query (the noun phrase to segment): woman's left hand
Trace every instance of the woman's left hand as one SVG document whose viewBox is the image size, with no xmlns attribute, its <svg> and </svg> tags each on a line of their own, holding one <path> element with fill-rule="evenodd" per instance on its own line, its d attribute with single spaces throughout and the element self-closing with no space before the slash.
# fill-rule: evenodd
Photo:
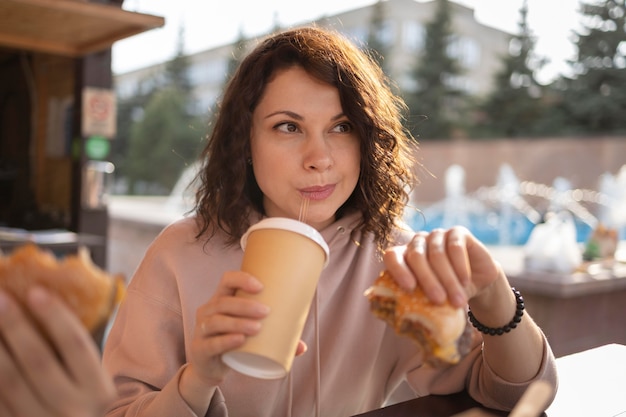
<svg viewBox="0 0 626 417">
<path fill-rule="evenodd" d="M 455 307 L 464 308 L 468 304 L 477 320 L 489 328 L 499 328 L 510 322 L 516 311 L 516 301 L 507 279 L 500 265 L 490 254 L 485 246 L 479 241 L 464 227 L 454 227 L 448 230 L 437 229 L 429 233 L 423 232 L 416 233 L 408 245 L 392 247 L 385 252 L 384 259 L 385 266 L 401 287 L 410 290 L 419 285 L 430 300 L 436 303 L 444 302 L 447 298 Z M 516 326 L 515 330 L 501 335 L 487 336 L 483 335 L 483 355 L 493 372 L 505 380 L 520 383 L 529 381 L 536 376 L 541 366 L 544 349 L 543 335 L 537 325 L 525 313 L 525 318 Z"/>
<path fill-rule="evenodd" d="M 460 307 L 466 305 L 468 300 L 478 295 L 502 275 L 501 267 L 492 257 L 485 246 L 479 241 L 464 227 L 454 227 L 448 230 L 436 229 L 431 232 L 417 232 L 409 244 L 390 248 L 384 254 L 384 265 L 402 288 L 410 290 L 419 285 L 433 302 L 440 303 L 448 299 L 452 304 Z"/>
</svg>

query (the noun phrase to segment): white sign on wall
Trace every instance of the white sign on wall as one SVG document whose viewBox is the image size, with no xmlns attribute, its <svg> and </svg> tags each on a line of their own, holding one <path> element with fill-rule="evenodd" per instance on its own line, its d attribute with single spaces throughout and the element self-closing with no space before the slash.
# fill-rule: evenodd
<svg viewBox="0 0 626 417">
<path fill-rule="evenodd" d="M 110 139 L 114 137 L 116 133 L 116 100 L 114 91 L 109 89 L 87 87 L 83 89 L 82 98 L 82 121 L 81 132 L 83 137 L 87 137 L 95 135 L 103 136 Z"/>
</svg>

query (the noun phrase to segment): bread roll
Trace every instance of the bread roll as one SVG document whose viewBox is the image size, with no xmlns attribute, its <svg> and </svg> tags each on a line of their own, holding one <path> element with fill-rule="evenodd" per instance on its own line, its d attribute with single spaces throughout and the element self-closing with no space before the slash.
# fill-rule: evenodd
<svg viewBox="0 0 626 417">
<path fill-rule="evenodd" d="M 456 364 L 468 352 L 471 342 L 471 327 L 467 318 L 465 309 L 455 307 L 447 302 L 440 304 L 433 304 L 418 286 L 410 293 L 401 289 L 388 271 L 383 271 L 373 284 L 365 293 L 370 303 L 372 313 L 394 328 L 398 334 L 407 336 L 414 340 L 422 349 L 424 354 L 424 360 L 432 365 Z"/>
<path fill-rule="evenodd" d="M 113 276 L 108 274 L 93 263 L 86 248 L 80 248 L 77 255 L 69 255 L 59 260 L 50 252 L 32 243 L 28 243 L 17 248 L 7 255 L 0 254 L 0 288 L 15 297 L 18 302 L 23 303 L 29 288 L 35 285 L 39 285 L 58 295 L 79 318 L 85 327 L 92 333 L 108 320 L 115 307 L 121 300 L 125 292 L 124 280 L 122 275 Z"/>
</svg>

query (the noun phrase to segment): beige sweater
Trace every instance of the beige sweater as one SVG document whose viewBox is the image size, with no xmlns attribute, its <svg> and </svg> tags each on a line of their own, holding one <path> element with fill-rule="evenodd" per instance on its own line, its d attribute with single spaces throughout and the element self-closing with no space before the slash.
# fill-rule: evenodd
<svg viewBox="0 0 626 417">
<path fill-rule="evenodd" d="M 418 396 L 452 393 L 467 389 L 476 400 L 492 408 L 511 408 L 528 384 L 510 384 L 494 375 L 482 358 L 480 336 L 476 333 L 474 350 L 456 366 L 438 370 L 422 365 L 420 353 L 409 339 L 398 336 L 387 326 L 371 314 L 364 292 L 383 268 L 371 238 L 349 234 L 358 217 L 352 215 L 341 219 L 321 232 L 330 247 L 330 263 L 323 271 L 302 338 L 308 346 L 308 352 L 295 359 L 292 371 L 287 377 L 277 380 L 259 380 L 230 371 L 215 395 L 206 416 L 254 417 L 309 416 L 346 417 L 380 407 L 405 379 Z M 127 295 L 119 310 L 104 348 L 104 366 L 113 375 L 120 397 L 106 416 L 178 417 L 195 416 L 178 393 L 178 379 L 185 364 L 194 326 L 196 308 L 208 300 L 225 270 L 238 270 L 242 257 L 241 247 L 225 247 L 219 236 L 206 245 L 193 239 L 197 231 L 194 219 L 188 218 L 168 226 L 153 242 L 129 285 Z M 556 381 L 554 357 L 544 340 L 544 361 L 537 377 Z M 406 243 L 411 234 L 399 232 L 398 243 Z"/>
</svg>

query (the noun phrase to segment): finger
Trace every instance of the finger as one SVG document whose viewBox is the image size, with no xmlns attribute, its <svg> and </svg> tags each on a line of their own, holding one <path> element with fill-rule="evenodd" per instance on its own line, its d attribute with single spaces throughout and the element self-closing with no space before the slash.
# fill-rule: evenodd
<svg viewBox="0 0 626 417">
<path fill-rule="evenodd" d="M 197 351 L 202 352 L 202 355 L 209 358 L 218 356 L 228 351 L 238 348 L 243 345 L 246 339 L 244 335 L 239 333 L 232 333 L 230 334 L 225 334 L 208 338 L 198 338 L 191 342 L 198 346 Z"/>
<path fill-rule="evenodd" d="M 231 296 L 214 296 L 206 305 L 201 307 L 199 311 L 200 316 L 204 317 L 218 314 L 259 319 L 266 317 L 270 311 L 270 307 L 256 300 L 243 297 Z"/>
<path fill-rule="evenodd" d="M 383 255 L 383 261 L 387 270 L 394 278 L 400 287 L 407 291 L 411 291 L 415 288 L 416 282 L 414 275 L 405 260 L 405 253 L 408 249 L 403 246 L 395 246 L 386 250 Z"/>
<path fill-rule="evenodd" d="M 308 349 L 308 347 L 304 341 L 300 340 L 298 343 L 296 351 L 295 356 L 300 356 L 304 354 Z"/>
<path fill-rule="evenodd" d="M 43 378 L 47 378 L 49 374 L 48 370 L 56 364 L 50 350 L 35 329 L 30 321 L 12 298 L 0 291 L 0 393 L 1 403 L 12 412 L 7 415 L 31 415 L 44 416 L 49 415 L 42 403 L 41 394 L 32 384 L 33 376 L 40 372 Z"/>
<path fill-rule="evenodd" d="M 471 276 L 470 264 L 467 245 L 467 234 L 465 228 L 455 227 L 448 231 L 446 248 L 450 262 L 460 283 L 463 287 L 467 287 L 469 285 Z"/>
<path fill-rule="evenodd" d="M 241 297 L 227 296 L 212 298 L 208 303 L 197 310 L 196 317 L 197 322 L 195 331 L 203 338 L 232 333 L 240 334 L 244 336 L 249 336 L 257 334 L 261 326 L 261 319 L 265 318 L 269 313 L 269 307 L 259 302 Z"/>
<path fill-rule="evenodd" d="M 236 333 L 248 336 L 256 335 L 261 330 L 261 321 L 223 315 L 214 315 L 203 318 L 200 324 L 201 336 L 208 337 L 232 333 Z"/>
<path fill-rule="evenodd" d="M 444 292 L 444 299 L 447 298 L 452 304 L 460 307 L 466 303 L 466 298 L 464 290 L 457 276 L 450 259 L 450 254 L 448 251 L 448 233 L 442 229 L 436 229 L 431 232 L 427 239 L 428 243 L 427 250 L 428 261 L 437 278 L 437 280 Z"/>
<path fill-rule="evenodd" d="M 3 399 L 1 395 L 0 396 L 0 416 L 5 417 L 15 417 L 16 415 L 17 414 L 13 413 L 3 401 Z"/>
<path fill-rule="evenodd" d="M 8 350 L 5 344 L 0 342 L 0 416 L 28 416 L 33 415 L 40 416 L 44 416 L 48 415 L 46 409 L 42 406 L 40 398 L 37 397 L 25 379 L 20 368 L 18 368 L 14 358 Z"/>
<path fill-rule="evenodd" d="M 215 296 L 223 296 L 234 295 L 238 289 L 246 292 L 254 294 L 263 290 L 263 283 L 255 277 L 243 271 L 226 271 L 224 274 L 215 292 Z"/>
<path fill-rule="evenodd" d="M 232 332 L 242 332 L 249 335 L 257 332 L 260 325 L 259 320 L 265 318 L 270 312 L 269 307 L 255 300 L 240 296 L 235 296 L 235 291 L 241 289 L 250 293 L 262 291 L 263 285 L 255 278 L 248 274 L 237 271 L 225 273 L 219 286 L 223 289 L 217 292 L 211 299 L 196 311 L 196 325 L 201 327 L 199 331 L 201 336 L 208 336 Z"/>
<path fill-rule="evenodd" d="M 412 241 L 409 245 L 405 256 L 408 264 L 415 276 L 420 286 L 428 298 L 435 303 L 441 303 L 445 301 L 446 297 L 446 293 L 445 289 L 440 282 L 436 271 L 431 263 L 431 257 L 433 250 L 429 245 L 430 234 L 422 232 L 415 235 Z"/>
<path fill-rule="evenodd" d="M 70 311 L 59 298 L 41 288 L 37 287 L 29 291 L 28 298 L 29 306 L 34 316 L 48 335 L 65 367 L 65 371 L 74 386 L 92 394 L 91 401 L 96 403 L 109 401 L 113 399 L 115 390 L 111 380 L 105 374 L 101 366 L 99 351 L 93 339 L 75 314 Z M 52 393 L 45 399 L 53 404 L 60 402 L 58 397 L 51 397 Z M 60 408 L 66 404 L 58 404 Z"/>
</svg>

